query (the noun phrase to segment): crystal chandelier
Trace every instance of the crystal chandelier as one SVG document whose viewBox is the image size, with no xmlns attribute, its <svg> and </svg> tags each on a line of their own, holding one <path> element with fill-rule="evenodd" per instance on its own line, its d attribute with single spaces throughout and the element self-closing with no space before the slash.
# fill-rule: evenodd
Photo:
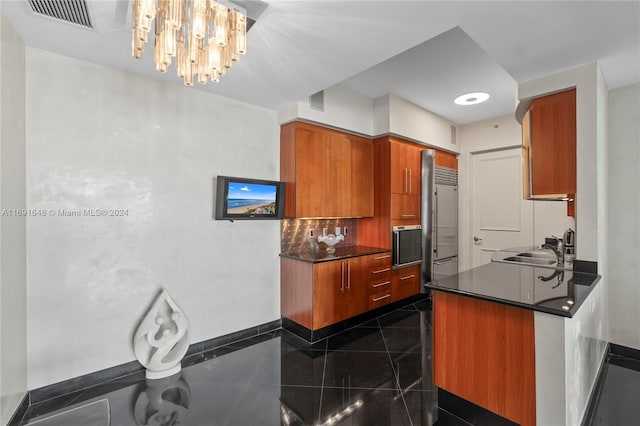
<svg viewBox="0 0 640 426">
<path fill-rule="evenodd" d="M 214 0 L 132 0 L 132 55 L 138 59 L 142 58 L 145 44 L 154 19 L 155 25 L 154 61 L 158 72 L 166 73 L 171 64 L 172 58 L 176 58 L 177 75 L 184 80 L 185 86 L 193 86 L 194 79 L 203 85 L 210 79 L 216 83 L 234 61 L 239 61 L 239 55 L 246 53 L 246 35 L 247 17 L 236 10 L 226 7 Z"/>
</svg>

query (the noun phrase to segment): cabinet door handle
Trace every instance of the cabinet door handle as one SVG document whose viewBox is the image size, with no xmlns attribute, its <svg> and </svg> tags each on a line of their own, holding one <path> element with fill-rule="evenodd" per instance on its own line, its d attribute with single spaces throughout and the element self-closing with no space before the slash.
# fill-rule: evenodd
<svg viewBox="0 0 640 426">
<path fill-rule="evenodd" d="M 347 286 L 347 290 L 349 290 L 350 292 L 351 284 L 351 265 L 349 261 L 348 264 L 348 271 Z"/>
<path fill-rule="evenodd" d="M 379 260 L 386 259 L 391 257 L 391 255 L 385 255 L 383 256 L 375 257 L 372 259 L 376 260 Z"/>
<path fill-rule="evenodd" d="M 381 283 L 376 284 L 372 284 L 371 287 L 374 288 L 375 288 L 390 284 L 391 283 L 390 281 L 386 281 Z"/>
<path fill-rule="evenodd" d="M 341 262 L 341 287 L 340 289 L 341 293 L 344 293 L 344 262 Z"/>
<path fill-rule="evenodd" d="M 413 278 L 415 277 L 415 274 L 412 274 L 412 275 L 401 277 L 400 278 L 401 281 Z"/>
<path fill-rule="evenodd" d="M 408 169 L 409 179 L 408 177 L 409 187 L 409 193 L 412 193 L 412 169 Z"/>
<path fill-rule="evenodd" d="M 385 269 L 374 271 L 372 271 L 372 274 L 377 274 L 387 272 L 391 270 L 391 268 L 385 268 Z"/>
<path fill-rule="evenodd" d="M 375 302 L 382 300 L 386 298 L 391 297 L 390 293 L 376 298 L 373 298 L 372 301 Z"/>
<path fill-rule="evenodd" d="M 407 193 L 408 191 L 408 169 L 405 168 L 403 171 L 404 175 L 404 192 Z"/>
</svg>

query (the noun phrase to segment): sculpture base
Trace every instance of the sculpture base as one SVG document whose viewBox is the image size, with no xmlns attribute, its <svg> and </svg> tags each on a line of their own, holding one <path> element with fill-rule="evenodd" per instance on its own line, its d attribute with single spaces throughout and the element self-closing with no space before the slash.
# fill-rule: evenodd
<svg viewBox="0 0 640 426">
<path fill-rule="evenodd" d="M 181 365 L 180 363 L 176 365 L 176 366 L 166 370 L 158 371 L 146 370 L 145 375 L 146 379 L 159 379 L 174 375 L 175 374 L 181 371 Z"/>
</svg>

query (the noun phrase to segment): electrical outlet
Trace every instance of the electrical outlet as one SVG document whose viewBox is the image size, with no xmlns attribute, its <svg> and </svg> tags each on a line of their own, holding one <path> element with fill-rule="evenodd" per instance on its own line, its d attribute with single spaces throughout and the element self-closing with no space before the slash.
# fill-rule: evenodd
<svg viewBox="0 0 640 426">
<path fill-rule="evenodd" d="M 323 228 L 323 236 L 326 236 L 328 232 L 328 228 Z"/>
<path fill-rule="evenodd" d="M 308 228 L 307 233 L 308 238 L 314 238 L 314 231 L 313 229 L 309 229 Z"/>
<path fill-rule="evenodd" d="M 348 228 L 345 226 L 343 229 L 344 235 L 347 235 L 348 233 Z"/>
<path fill-rule="evenodd" d="M 340 235 L 341 233 L 341 227 L 336 227 L 335 230 L 335 235 Z"/>
</svg>

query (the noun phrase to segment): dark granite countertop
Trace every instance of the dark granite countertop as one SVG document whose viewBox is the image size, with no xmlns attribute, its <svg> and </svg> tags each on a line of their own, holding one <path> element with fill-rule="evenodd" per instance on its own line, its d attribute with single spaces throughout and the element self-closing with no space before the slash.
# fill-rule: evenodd
<svg viewBox="0 0 640 426">
<path fill-rule="evenodd" d="M 316 252 L 307 251 L 305 252 L 298 252 L 280 253 L 281 257 L 313 263 L 327 261 L 338 260 L 344 258 L 354 257 L 367 255 L 386 252 L 390 252 L 390 249 L 386 249 L 382 248 L 365 246 L 346 246 L 342 247 L 336 247 L 335 253 L 329 255 L 324 248 L 320 249 Z"/>
<path fill-rule="evenodd" d="M 566 317 L 572 317 L 578 310 L 600 279 L 600 275 L 590 273 L 493 262 L 488 264 L 425 284 L 427 288 L 453 293 L 461 295 Z"/>
</svg>

